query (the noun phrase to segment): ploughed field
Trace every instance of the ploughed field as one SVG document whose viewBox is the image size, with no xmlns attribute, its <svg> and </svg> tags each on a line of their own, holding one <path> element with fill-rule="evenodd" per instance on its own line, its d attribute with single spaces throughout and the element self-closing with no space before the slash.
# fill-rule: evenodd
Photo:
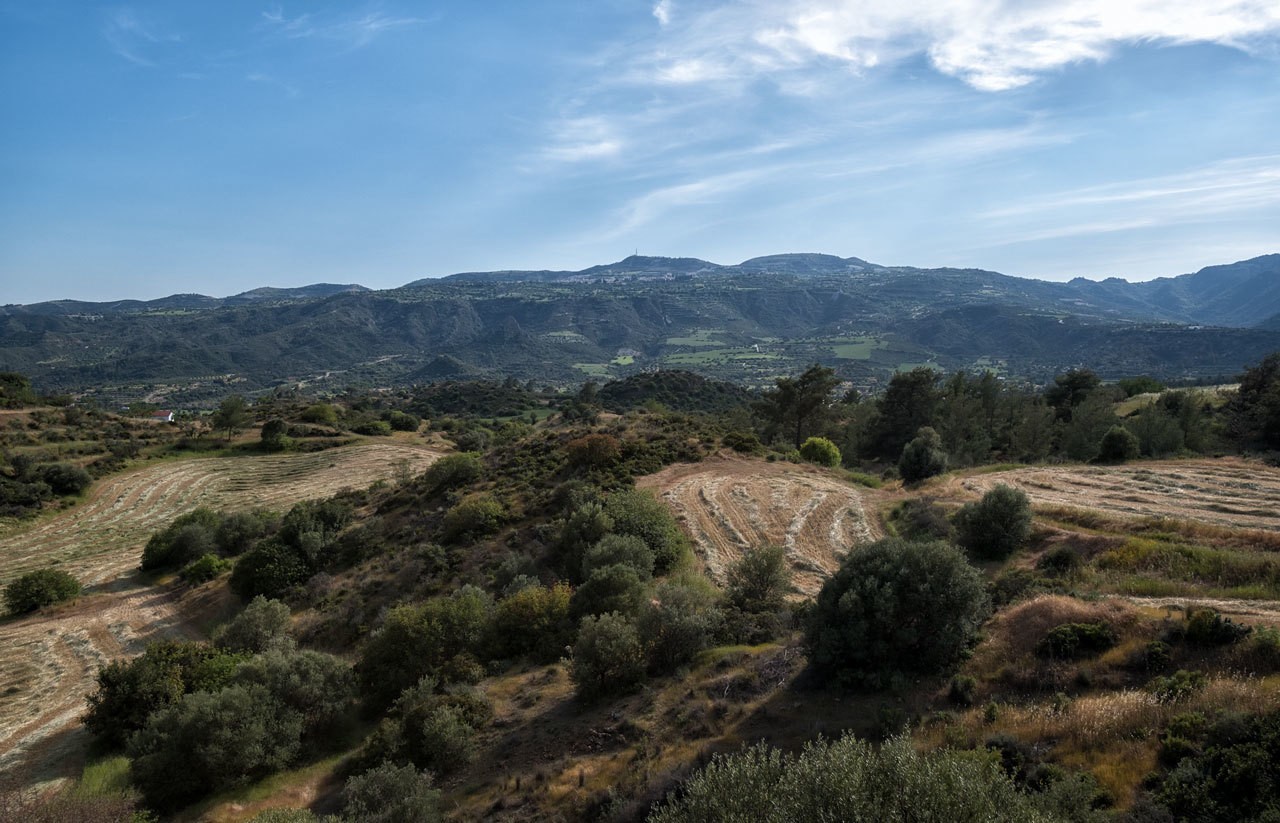
<svg viewBox="0 0 1280 823">
<path fill-rule="evenodd" d="M 723 583 L 726 570 L 749 548 L 771 544 L 784 547 L 796 591 L 812 597 L 852 547 L 882 537 L 880 525 L 867 515 L 862 489 L 815 467 L 730 457 L 714 457 L 696 464 L 676 465 L 637 481 L 638 487 L 650 489 L 670 507 L 692 540 L 696 554 L 708 575 L 718 583 Z"/>
<path fill-rule="evenodd" d="M 148 537 L 177 517 L 202 505 L 223 511 L 259 507 L 282 511 L 300 500 L 326 497 L 345 487 L 360 488 L 392 475 L 398 465 L 421 473 L 441 453 L 426 447 L 392 442 L 364 444 L 307 454 L 204 458 L 163 462 L 95 484 L 86 502 L 0 539 L 0 585 L 29 570 L 55 564 L 78 578 L 87 589 L 75 604 L 0 623 L 0 774 L 28 768 L 36 780 L 75 775 L 84 735 L 78 721 L 99 668 L 112 660 L 139 654 L 150 640 L 198 635 L 190 620 L 219 611 L 217 590 L 149 586 L 135 572 Z"/>
<path fill-rule="evenodd" d="M 1256 460 L 1233 457 L 1141 462 L 1115 466 L 1030 467 L 964 477 L 958 481 L 969 495 L 980 495 L 1001 482 L 1023 489 L 1036 506 L 1062 506 L 1136 518 L 1153 517 L 1195 521 L 1226 527 L 1280 531 L 1280 469 Z"/>
</svg>

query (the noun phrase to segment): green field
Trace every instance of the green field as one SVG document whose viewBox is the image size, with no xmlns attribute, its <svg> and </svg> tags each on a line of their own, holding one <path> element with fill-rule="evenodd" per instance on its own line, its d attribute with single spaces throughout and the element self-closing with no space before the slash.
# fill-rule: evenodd
<svg viewBox="0 0 1280 823">
<path fill-rule="evenodd" d="M 574 368 L 579 370 L 592 377 L 602 377 L 607 378 L 613 376 L 607 363 L 575 363 Z"/>
<path fill-rule="evenodd" d="M 699 347 L 718 346 L 725 346 L 724 340 L 713 339 L 712 335 L 724 333 L 722 329 L 695 329 L 690 336 L 667 338 L 664 344 L 674 346 Z"/>
<path fill-rule="evenodd" d="M 837 358 L 853 360 L 870 360 L 874 351 L 886 348 L 886 342 L 874 337 L 854 337 L 852 338 L 837 338 L 832 340 L 832 348 Z"/>
</svg>

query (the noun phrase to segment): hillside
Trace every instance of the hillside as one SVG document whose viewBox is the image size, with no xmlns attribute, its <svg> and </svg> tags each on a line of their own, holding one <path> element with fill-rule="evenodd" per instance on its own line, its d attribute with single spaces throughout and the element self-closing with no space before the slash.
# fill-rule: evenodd
<svg viewBox="0 0 1280 823">
<path fill-rule="evenodd" d="M 883 267 L 858 259 L 804 254 L 757 258 L 732 267 L 683 258 L 633 258 L 576 272 L 512 272 L 456 276 L 377 293 L 340 285 L 251 292 L 223 300 L 185 295 L 147 303 L 55 303 L 0 308 L 0 369 L 24 372 L 44 391 L 95 392 L 110 402 L 147 398 L 178 405 L 205 405 L 231 389 L 257 391 L 292 383 L 316 384 L 336 390 L 352 384 L 394 385 L 453 376 L 507 376 L 564 385 L 664 368 L 692 369 L 710 377 L 757 386 L 816 361 L 835 366 L 859 387 L 872 389 L 899 367 L 930 363 L 942 368 L 996 369 L 1004 376 L 1042 382 L 1067 366 L 1085 365 L 1110 378 L 1145 373 L 1168 379 L 1228 377 L 1280 345 L 1280 332 L 1264 322 L 1280 311 L 1280 272 L 1274 255 L 1154 283 L 1049 283 L 976 270 Z"/>
</svg>

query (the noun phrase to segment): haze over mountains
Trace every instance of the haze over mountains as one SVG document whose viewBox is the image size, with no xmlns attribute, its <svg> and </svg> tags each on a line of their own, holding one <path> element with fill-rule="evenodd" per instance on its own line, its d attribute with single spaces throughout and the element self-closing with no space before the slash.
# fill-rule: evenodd
<svg viewBox="0 0 1280 823">
<path fill-rule="evenodd" d="M 186 383 L 212 378 L 237 382 L 249 391 L 302 380 L 389 384 L 463 376 L 511 376 L 563 383 L 617 376 L 650 367 L 687 368 L 759 386 L 810 361 L 830 362 L 857 383 L 903 366 L 929 362 L 941 368 L 992 368 L 1009 377 L 1043 380 L 1062 368 L 1084 364 L 1112 377 L 1145 372 L 1169 378 L 1206 378 L 1232 374 L 1280 346 L 1280 253 L 1135 284 L 1118 279 L 1046 282 L 974 269 L 919 269 L 818 254 L 782 254 L 725 266 L 693 258 L 633 257 L 579 271 L 511 271 L 457 274 L 378 292 L 356 285 L 319 284 L 300 288 L 263 288 L 225 298 L 180 294 L 152 301 L 81 302 L 72 300 L 0 307 L 0 369 L 24 371 L 45 389 L 75 391 L 108 385 Z"/>
</svg>

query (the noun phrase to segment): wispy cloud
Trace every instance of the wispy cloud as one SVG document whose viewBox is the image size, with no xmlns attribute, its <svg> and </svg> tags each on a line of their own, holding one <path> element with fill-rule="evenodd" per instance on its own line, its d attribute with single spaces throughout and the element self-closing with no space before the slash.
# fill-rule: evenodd
<svg viewBox="0 0 1280 823">
<path fill-rule="evenodd" d="M 751 78 L 826 65 L 864 71 L 914 55 L 925 55 L 935 69 L 985 91 L 1001 91 L 1025 85 L 1042 75 L 1078 62 L 1105 60 L 1119 45 L 1140 42 L 1169 44 L 1212 43 L 1243 50 L 1273 51 L 1280 28 L 1280 6 L 1270 0 L 1226 0 L 1208 5 L 1201 0 L 1060 0 L 1050 3 L 992 0 L 812 0 L 783 4 L 765 0 L 714 4 L 676 26 L 663 26 L 671 35 L 637 59 L 644 75 L 654 82 L 688 82 L 692 79 Z M 660 22 L 670 17 L 665 1 L 653 9 Z"/>
<path fill-rule="evenodd" d="M 673 3 L 669 0 L 659 0 L 652 9 L 652 13 L 662 27 L 670 24 Z"/>
<path fill-rule="evenodd" d="M 271 86 L 283 91 L 288 97 L 295 98 L 300 96 L 300 89 L 296 86 L 274 76 L 259 72 L 254 72 L 246 75 L 245 79 L 249 82 Z"/>
<path fill-rule="evenodd" d="M 333 16 L 319 16 L 308 12 L 290 17 L 281 6 L 274 6 L 262 13 L 263 23 L 280 36 L 290 39 L 318 38 L 342 43 L 349 48 L 355 49 L 367 46 L 383 34 L 389 31 L 431 22 L 428 18 L 394 16 L 378 11 L 367 12 L 359 15 Z"/>
<path fill-rule="evenodd" d="M 126 7 L 111 12 L 103 30 L 103 36 L 111 49 L 116 55 L 136 65 L 144 67 L 157 67 L 157 59 L 151 54 L 158 45 L 181 42 L 181 36 L 165 30 L 153 23 L 144 20 L 133 10 Z"/>
</svg>

